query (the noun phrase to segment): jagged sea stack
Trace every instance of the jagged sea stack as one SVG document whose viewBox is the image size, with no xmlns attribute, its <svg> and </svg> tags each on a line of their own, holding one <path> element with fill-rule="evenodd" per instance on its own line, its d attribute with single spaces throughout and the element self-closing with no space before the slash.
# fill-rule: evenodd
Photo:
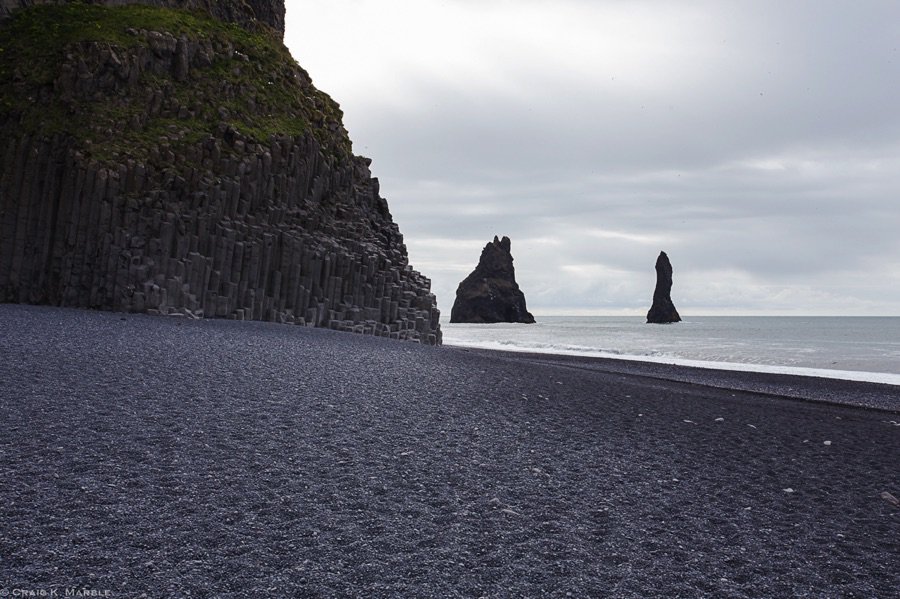
<svg viewBox="0 0 900 599">
<path fill-rule="evenodd" d="M 516 282 L 511 251 L 511 242 L 507 236 L 499 239 L 495 236 L 492 242 L 488 243 L 483 250 L 477 267 L 458 287 L 454 304 L 451 311 L 451 323 L 495 323 L 500 322 L 523 323 L 535 323 L 534 317 L 527 311 L 524 295 Z"/>
<path fill-rule="evenodd" d="M 316 87 L 281 42 L 285 9 L 283 0 L 170 0 L 67 2 L 44 0 L 0 0 L 0 257 L 0 301 L 127 311 L 295 323 L 440 344 L 439 315 L 429 281 L 409 266 L 404 241 L 369 170 L 370 160 L 353 154 L 339 106 Z"/>
<path fill-rule="evenodd" d="M 664 324 L 679 322 L 681 319 L 671 299 L 672 277 L 673 269 L 666 253 L 661 252 L 656 262 L 657 281 L 653 296 L 653 302 L 647 316 L 647 323 Z"/>
</svg>

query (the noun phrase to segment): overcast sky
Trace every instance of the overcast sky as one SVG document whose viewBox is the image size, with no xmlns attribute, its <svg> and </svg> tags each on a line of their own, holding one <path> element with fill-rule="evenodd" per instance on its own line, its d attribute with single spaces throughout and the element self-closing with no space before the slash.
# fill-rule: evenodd
<svg viewBox="0 0 900 599">
<path fill-rule="evenodd" d="M 404 235 L 413 266 L 431 278 L 442 310 L 448 315 L 458 283 L 475 267 L 482 247 L 496 234 L 510 236 L 518 281 L 533 313 L 647 313 L 655 281 L 654 263 L 660 250 L 666 250 L 674 267 L 673 301 L 683 314 L 900 314 L 900 1 L 816 1 L 432 0 L 289 0 L 285 42 L 317 86 L 341 104 L 355 152 L 373 158 L 372 170 Z"/>
</svg>

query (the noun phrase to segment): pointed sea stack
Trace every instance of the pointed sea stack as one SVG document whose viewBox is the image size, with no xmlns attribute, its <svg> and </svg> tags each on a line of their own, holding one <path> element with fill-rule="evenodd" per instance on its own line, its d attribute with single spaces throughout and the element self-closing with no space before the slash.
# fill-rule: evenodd
<svg viewBox="0 0 900 599">
<path fill-rule="evenodd" d="M 488 243 L 483 250 L 477 267 L 458 287 L 455 301 L 451 311 L 450 323 L 495 323 L 500 322 L 523 323 L 535 323 L 534 317 L 526 309 L 525 297 L 515 280 L 513 261 L 510 250 L 512 244 L 507 236 L 499 239 L 495 236 L 492 242 Z"/>
<path fill-rule="evenodd" d="M 664 324 L 679 322 L 681 319 L 673 303 L 670 295 L 673 282 L 672 277 L 673 269 L 666 253 L 661 251 L 656 263 L 657 282 L 654 292 L 652 305 L 647 316 L 647 323 Z"/>
</svg>

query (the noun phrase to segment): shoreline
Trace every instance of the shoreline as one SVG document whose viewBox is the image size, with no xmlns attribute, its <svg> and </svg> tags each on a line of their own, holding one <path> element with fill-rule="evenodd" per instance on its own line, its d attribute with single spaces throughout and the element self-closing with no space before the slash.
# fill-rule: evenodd
<svg viewBox="0 0 900 599">
<path fill-rule="evenodd" d="M 867 372 L 706 361 L 663 357 L 581 352 L 554 349 L 545 351 L 522 347 L 488 347 L 477 344 L 459 344 L 451 342 L 437 347 L 437 351 L 445 350 L 490 355 L 515 360 L 614 374 L 626 374 L 728 390 L 752 392 L 789 399 L 866 408 L 900 413 L 900 375 Z M 0 304 L 0 318 L 5 317 L 3 311 L 30 313 L 86 314 L 109 319 L 148 319 L 201 326 L 271 326 L 324 333 L 376 339 L 380 338 L 311 327 L 302 327 L 259 321 L 243 321 L 223 319 L 194 319 L 176 315 L 157 315 L 103 311 L 87 309 L 23 304 Z M 842 374 L 861 375 L 857 378 L 844 378 Z"/>
<path fill-rule="evenodd" d="M 654 356 L 596 351 L 567 350 L 560 348 L 546 349 L 525 347 L 507 346 L 491 343 L 445 342 L 443 346 L 479 350 L 531 354 L 545 356 L 562 356 L 591 359 L 620 360 L 632 362 L 643 362 L 721 371 L 748 372 L 819 378 L 900 386 L 900 374 L 886 372 L 845 370 L 742 362 L 728 362 L 700 360 L 670 356 Z"/>
<path fill-rule="evenodd" d="M 444 344 L 507 351 L 618 359 L 726 370 L 795 375 L 879 383 L 900 386 L 900 317 L 814 317 L 796 316 L 782 317 L 760 316 L 736 317 L 698 316 L 670 326 L 646 325 L 643 319 L 635 317 L 573 317 L 555 316 L 531 326 L 499 323 L 491 325 L 449 324 L 443 328 Z"/>
<path fill-rule="evenodd" d="M 900 375 L 854 371 L 830 371 L 821 369 L 718 362 L 619 354 L 592 354 L 578 351 L 554 350 L 542 351 L 531 348 L 487 347 L 476 344 L 457 344 L 452 342 L 436 347 L 437 352 L 445 350 L 490 355 L 515 360 L 614 374 L 626 374 L 680 383 L 687 383 L 728 390 L 753 392 L 788 399 L 867 408 L 900 413 Z M 118 320 L 129 319 L 148 319 L 201 326 L 271 326 L 330 334 L 348 335 L 352 338 L 382 339 L 375 337 L 311 327 L 302 327 L 259 321 L 243 321 L 223 319 L 194 319 L 176 315 L 157 315 L 103 311 L 87 309 L 23 304 L 0 304 L 0 318 L 4 318 L 3 310 L 38 313 L 85 314 Z M 846 378 L 836 375 L 846 373 L 863 375 L 858 378 Z M 898 378 L 897 382 L 886 382 L 878 377 Z M 873 373 L 875 381 L 864 378 Z"/>
<path fill-rule="evenodd" d="M 445 345 L 444 348 L 496 357 L 507 360 L 608 374 L 633 376 L 731 391 L 747 392 L 790 400 L 799 400 L 832 405 L 871 409 L 900 414 L 900 386 L 883 383 L 780 372 L 722 369 L 674 363 L 667 361 L 648 361 L 621 357 L 593 356 L 546 353 L 453 345 Z"/>
</svg>

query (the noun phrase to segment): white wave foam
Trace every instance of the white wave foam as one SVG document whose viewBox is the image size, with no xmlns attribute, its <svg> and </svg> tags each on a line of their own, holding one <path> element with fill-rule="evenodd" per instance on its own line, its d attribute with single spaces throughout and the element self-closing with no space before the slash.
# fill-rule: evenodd
<svg viewBox="0 0 900 599">
<path fill-rule="evenodd" d="M 461 341 L 445 339 L 445 345 L 449 346 L 528 353 L 616 359 L 678 365 L 698 368 L 791 375 L 886 384 L 900 386 L 900 374 L 825 369 L 735 362 L 727 362 L 687 359 L 655 352 L 641 355 L 574 345 L 537 343 L 526 345 L 509 340 L 495 341 Z"/>
<path fill-rule="evenodd" d="M 507 351 L 532 351 L 539 353 L 559 354 L 563 352 L 572 352 L 564 355 L 585 355 L 601 352 L 604 356 L 613 355 L 631 355 L 619 350 L 603 348 L 597 348 L 571 344 L 543 343 L 535 342 L 527 344 L 523 344 L 514 340 L 499 340 L 487 342 L 464 342 L 451 340 L 445 344 L 450 345 L 470 347 L 479 347 L 485 349 L 503 349 Z M 654 356 L 661 357 L 667 356 L 663 352 L 653 351 L 641 355 L 652 357 Z"/>
</svg>

